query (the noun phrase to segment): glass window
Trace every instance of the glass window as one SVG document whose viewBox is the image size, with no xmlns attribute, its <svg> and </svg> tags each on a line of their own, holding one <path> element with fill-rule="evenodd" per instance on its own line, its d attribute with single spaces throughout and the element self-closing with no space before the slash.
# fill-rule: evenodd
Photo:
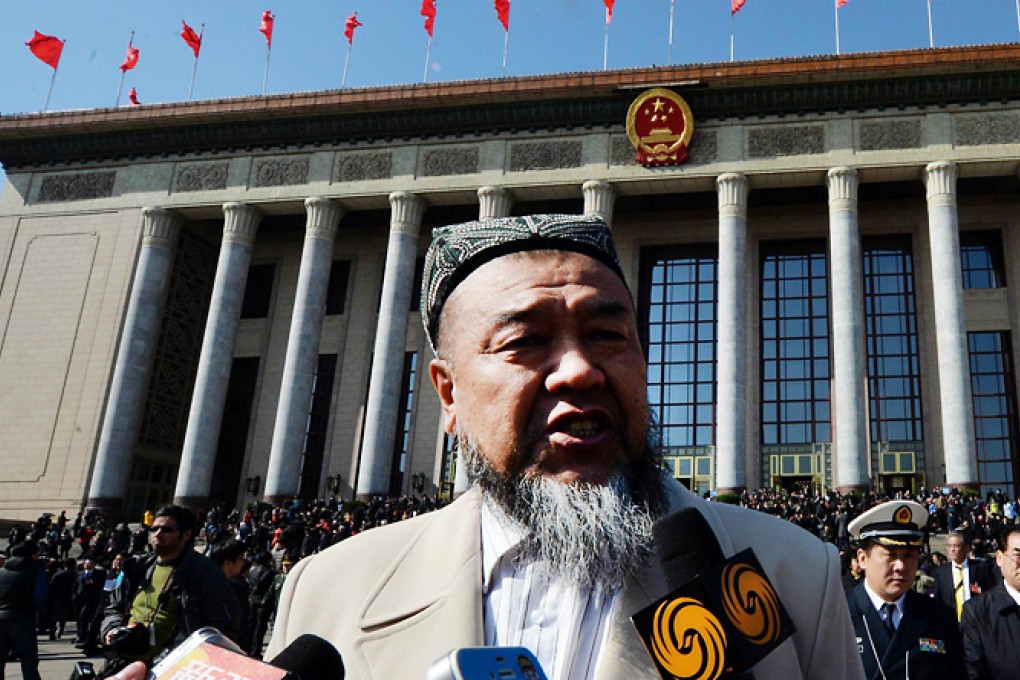
<svg viewBox="0 0 1020 680">
<path fill-rule="evenodd" d="M 669 449 L 713 445 L 715 433 L 715 363 L 717 282 L 717 258 L 714 246 L 651 247 L 644 251 L 642 270 L 645 276 L 642 294 L 642 317 L 647 340 L 649 402 L 662 424 L 664 446 Z"/>
<path fill-rule="evenodd" d="M 319 497 L 319 487 L 330 418 L 330 408 L 337 361 L 337 354 L 321 354 L 318 358 L 313 384 L 306 426 L 299 493 L 302 498 L 312 499 Z"/>
<path fill-rule="evenodd" d="M 242 304 L 240 318 L 248 319 L 267 318 L 271 302 L 276 268 L 274 263 L 262 263 L 249 266 Z"/>
<path fill-rule="evenodd" d="M 804 444 L 829 440 L 829 389 L 830 362 L 825 242 L 762 242 L 761 318 L 762 322 L 762 373 L 761 396 L 762 443 L 766 445 Z M 794 471 L 783 469 L 785 475 Z"/>
<path fill-rule="evenodd" d="M 983 494 L 998 488 L 1013 494 L 1017 494 L 1017 408 L 1010 334 L 1005 331 L 968 333 L 979 479 Z"/>
<path fill-rule="evenodd" d="M 917 326 L 913 279 L 912 253 L 908 237 L 864 239 L 862 246 L 865 299 L 865 315 L 870 417 L 870 433 L 872 441 L 904 441 L 919 442 L 923 439 L 922 428 L 919 368 L 917 358 Z"/>
<path fill-rule="evenodd" d="M 399 402 L 402 407 L 398 416 L 397 427 L 398 436 L 396 436 L 391 467 L 389 494 L 394 495 L 404 494 L 403 485 L 407 461 L 410 451 L 412 414 L 416 389 L 418 358 L 418 352 L 407 352 L 405 356 L 404 362 L 401 398 Z"/>
<path fill-rule="evenodd" d="M 345 313 L 345 307 L 351 269 L 351 260 L 337 260 L 332 262 L 327 289 L 325 315 L 340 315 Z"/>
<path fill-rule="evenodd" d="M 960 249 L 964 289 L 984 289 L 1005 287 L 1006 283 L 1002 241 L 1000 231 L 965 231 L 960 233 Z"/>
</svg>

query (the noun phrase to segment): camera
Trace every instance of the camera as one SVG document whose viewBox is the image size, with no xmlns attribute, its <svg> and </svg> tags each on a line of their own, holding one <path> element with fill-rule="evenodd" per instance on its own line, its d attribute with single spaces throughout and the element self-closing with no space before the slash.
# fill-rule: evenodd
<svg viewBox="0 0 1020 680">
<path fill-rule="evenodd" d="M 112 631 L 112 635 L 109 641 L 104 647 L 104 654 L 110 658 L 127 656 L 132 657 L 138 657 L 148 650 L 150 644 L 148 628 L 143 624 L 139 623 L 130 625 L 118 627 Z"/>
</svg>

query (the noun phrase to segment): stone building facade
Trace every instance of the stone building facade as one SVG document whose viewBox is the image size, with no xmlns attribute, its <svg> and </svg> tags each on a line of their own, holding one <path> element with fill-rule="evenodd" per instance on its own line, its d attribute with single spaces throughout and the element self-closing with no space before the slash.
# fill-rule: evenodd
<svg viewBox="0 0 1020 680">
<path fill-rule="evenodd" d="M 698 491 L 810 483 L 829 487 L 890 489 L 940 485 L 1017 490 L 1016 356 L 1020 250 L 1020 45 L 999 45 L 427 84 L 0 117 L 0 159 L 9 174 L 0 201 L 0 517 L 28 517 L 81 504 L 125 510 L 130 517 L 171 497 L 196 505 L 304 496 L 451 492 L 456 474 L 426 371 L 430 357 L 416 306 L 421 263 L 431 227 L 479 217 L 538 212 L 599 213 L 611 222 L 638 307 L 649 360 L 649 388 L 673 474 Z M 690 104 L 696 128 L 687 163 L 666 167 L 643 167 L 624 131 L 628 106 L 643 90 L 670 87 Z"/>
</svg>

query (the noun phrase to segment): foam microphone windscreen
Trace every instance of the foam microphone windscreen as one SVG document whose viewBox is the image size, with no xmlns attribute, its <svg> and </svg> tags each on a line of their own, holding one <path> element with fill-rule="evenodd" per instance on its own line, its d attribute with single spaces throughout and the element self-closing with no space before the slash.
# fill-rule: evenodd
<svg viewBox="0 0 1020 680">
<path fill-rule="evenodd" d="M 287 671 L 301 680 L 342 680 L 345 676 L 345 668 L 340 653 L 331 643 L 314 634 L 302 634 L 275 657 L 266 663 Z"/>
<path fill-rule="evenodd" d="M 653 525 L 653 538 L 666 578 L 667 586 L 671 591 L 679 588 L 710 568 L 724 561 L 723 553 L 715 536 L 701 512 L 693 508 L 684 508 L 662 518 Z"/>
</svg>

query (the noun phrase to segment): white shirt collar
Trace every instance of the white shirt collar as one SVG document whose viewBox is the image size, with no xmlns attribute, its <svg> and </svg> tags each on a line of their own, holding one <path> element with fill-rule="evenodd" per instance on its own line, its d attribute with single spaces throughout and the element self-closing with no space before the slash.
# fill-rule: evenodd
<svg viewBox="0 0 1020 680">
<path fill-rule="evenodd" d="M 494 575 L 498 566 L 502 559 L 516 549 L 524 537 L 523 528 L 516 522 L 507 516 L 504 511 L 488 498 L 484 498 L 481 507 L 482 551 L 483 569 L 483 593 L 489 593 Z"/>
<path fill-rule="evenodd" d="M 1003 581 L 1003 584 L 1007 593 L 1011 596 L 1018 606 L 1020 606 L 1020 591 L 1014 588 L 1007 582 Z"/>
<path fill-rule="evenodd" d="M 865 575 L 864 580 L 864 588 L 875 610 L 880 612 L 883 606 L 888 602 L 883 599 L 870 588 Z M 902 616 L 904 603 L 906 593 L 897 600 L 891 603 L 896 605 L 898 611 Z"/>
</svg>

